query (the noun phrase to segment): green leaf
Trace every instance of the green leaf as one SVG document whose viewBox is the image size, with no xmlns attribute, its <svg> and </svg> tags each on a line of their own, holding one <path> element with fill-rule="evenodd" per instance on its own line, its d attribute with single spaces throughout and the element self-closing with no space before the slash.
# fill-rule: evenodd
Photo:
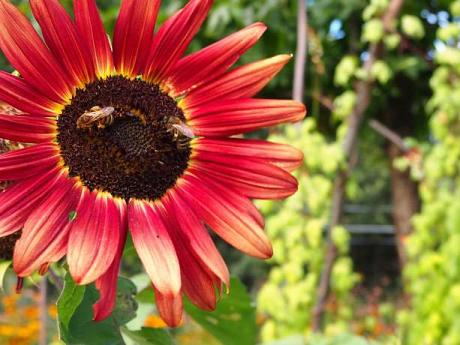
<svg viewBox="0 0 460 345">
<path fill-rule="evenodd" d="M 7 260 L 9 261 L 4 261 L 0 262 L 0 290 L 3 291 L 4 291 L 4 279 L 7 271 L 11 264 L 11 260 Z"/>
<path fill-rule="evenodd" d="M 303 336 L 299 335 L 298 336 L 294 336 L 287 338 L 286 338 L 272 342 L 262 344 L 264 345 L 305 345 L 305 340 Z"/>
<path fill-rule="evenodd" d="M 124 344 L 120 329 L 120 327 L 135 317 L 137 306 L 133 296 L 136 292 L 136 288 L 132 282 L 124 278 L 119 278 L 118 283 L 116 307 L 112 315 L 106 320 L 99 322 L 92 321 L 93 311 L 92 307 L 99 297 L 99 293 L 93 285 L 87 286 L 77 286 L 68 273 L 65 278 L 65 283 L 63 291 L 57 303 L 60 334 L 60 338 L 68 345 L 76 344 L 95 345 L 120 345 Z"/>
<path fill-rule="evenodd" d="M 124 327 L 121 329 L 123 338 L 127 345 L 172 345 L 174 344 L 173 340 L 167 330 L 162 329 L 144 328 L 138 331 L 131 331 Z"/>
<path fill-rule="evenodd" d="M 61 336 L 68 331 L 69 324 L 72 317 L 83 299 L 85 291 L 85 287 L 76 285 L 68 273 L 65 278 L 64 287 L 60 297 L 57 303 L 58 317 L 58 321 L 61 333 Z"/>
<path fill-rule="evenodd" d="M 311 336 L 307 342 L 308 345 L 377 345 L 376 343 L 365 338 L 364 338 L 349 334 L 343 334 L 333 337 L 329 337 L 321 335 L 316 334 Z"/>
<path fill-rule="evenodd" d="M 425 34 L 425 30 L 423 24 L 423 23 L 419 17 L 412 15 L 404 15 L 402 18 L 401 22 L 402 30 L 406 35 L 414 39 L 419 39 L 423 38 Z"/>
<path fill-rule="evenodd" d="M 256 342 L 256 333 L 257 333 L 255 308 L 243 284 L 238 280 L 234 278 L 231 281 L 231 290 L 229 295 L 224 294 L 215 311 L 213 312 L 205 312 L 192 305 L 189 301 L 185 300 L 185 309 L 190 316 L 205 329 L 219 340 L 223 345 L 234 345 L 236 338 L 238 345 L 254 345 Z"/>
</svg>

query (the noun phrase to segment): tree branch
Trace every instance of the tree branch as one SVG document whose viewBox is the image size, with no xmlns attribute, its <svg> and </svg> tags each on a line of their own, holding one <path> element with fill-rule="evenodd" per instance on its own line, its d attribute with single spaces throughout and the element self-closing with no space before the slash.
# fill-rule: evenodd
<svg viewBox="0 0 460 345">
<path fill-rule="evenodd" d="M 306 0 L 298 0 L 297 32 L 297 45 L 293 89 L 293 99 L 299 102 L 303 102 L 305 82 L 305 72 L 307 56 L 308 42 L 307 34 L 308 22 L 307 9 Z"/>
<path fill-rule="evenodd" d="M 370 103 L 373 84 L 372 79 L 358 81 L 355 86 L 357 97 L 356 105 L 349 117 L 348 130 L 343 145 L 343 151 L 348 163 L 346 167 L 338 173 L 335 182 L 332 201 L 331 222 L 327 232 L 327 237 L 326 252 L 324 266 L 317 291 L 316 304 L 313 311 L 312 327 L 313 331 L 317 332 L 321 329 L 324 310 L 329 292 L 330 280 L 333 267 L 337 254 L 337 249 L 333 243 L 332 234 L 334 228 L 340 224 L 343 211 L 343 203 L 345 196 L 345 188 L 348 178 L 349 171 L 352 165 L 349 161 L 352 154 L 356 149 L 359 130 L 363 120 L 364 114 Z M 393 31 L 393 23 L 399 13 L 405 0 L 391 0 L 386 12 L 382 18 L 384 27 L 387 32 Z M 372 44 L 369 49 L 368 59 L 364 62 L 363 68 L 368 76 L 374 64 L 381 56 L 383 49 L 382 43 Z"/>
<path fill-rule="evenodd" d="M 380 122 L 376 120 L 372 120 L 369 122 L 369 126 L 397 147 L 403 152 L 409 151 L 408 150 L 408 148 L 404 141 L 402 137 L 392 130 L 384 125 Z"/>
</svg>

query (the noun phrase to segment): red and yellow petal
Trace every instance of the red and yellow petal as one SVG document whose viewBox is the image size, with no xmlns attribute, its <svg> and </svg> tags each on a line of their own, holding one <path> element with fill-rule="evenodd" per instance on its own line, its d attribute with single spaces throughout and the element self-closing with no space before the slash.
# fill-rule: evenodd
<svg viewBox="0 0 460 345">
<path fill-rule="evenodd" d="M 181 269 L 182 289 L 191 301 L 193 303 L 202 309 L 210 311 L 215 309 L 216 305 L 216 289 L 212 272 L 208 270 L 194 250 L 186 236 L 182 233 L 185 226 L 182 222 L 184 219 L 175 212 L 177 208 L 173 208 L 172 205 L 169 205 L 164 215 L 164 221 L 168 226 L 178 256 Z"/>
<path fill-rule="evenodd" d="M 191 41 L 203 23 L 212 4 L 213 0 L 190 0 L 188 4 L 165 22 L 160 28 L 153 41 L 151 50 L 147 60 L 146 69 L 143 74 L 146 79 L 155 82 L 161 82 L 167 77 L 186 50 Z"/>
<path fill-rule="evenodd" d="M 26 113 L 32 113 L 38 116 L 55 116 L 57 112 L 62 106 L 43 95 L 38 90 L 34 89 L 23 79 L 2 71 L 0 71 L 0 100 Z"/>
<path fill-rule="evenodd" d="M 171 189 L 168 199 L 163 201 L 167 210 L 169 219 L 176 219 L 176 230 L 180 235 L 186 239 L 187 245 L 194 256 L 223 282 L 228 285 L 230 280 L 228 269 L 222 257 L 216 247 L 204 225 L 197 217 L 192 209 L 192 206 L 187 204 L 179 194 Z"/>
<path fill-rule="evenodd" d="M 182 297 L 180 292 L 174 293 L 169 292 L 167 293 L 163 293 L 154 286 L 156 305 L 158 311 L 161 317 L 166 323 L 170 327 L 178 327 L 181 323 L 183 315 L 183 304 Z"/>
<path fill-rule="evenodd" d="M 55 178 L 55 183 L 53 187 L 48 189 L 48 194 L 41 202 L 39 206 L 34 209 L 27 219 L 24 225 L 21 238 L 16 242 L 13 259 L 13 266 L 18 276 L 23 277 L 30 275 L 43 265 L 53 261 L 63 253 L 66 246 L 71 223 L 69 217 L 70 213 L 75 210 L 76 203 L 78 202 L 77 192 L 73 181 L 69 179 L 63 170 Z"/>
<path fill-rule="evenodd" d="M 57 103 L 64 103 L 71 98 L 74 86 L 71 79 L 68 76 L 59 66 L 58 62 L 50 52 L 42 41 L 37 33 L 26 17 L 7 0 L 0 0 L 0 47 L 13 66 L 22 76 L 25 80 L 36 89 L 41 91 L 49 98 Z"/>
<path fill-rule="evenodd" d="M 289 100 L 244 99 L 237 100 L 229 100 L 216 102 L 200 107 L 194 111 L 189 113 L 190 118 L 189 123 L 193 128 L 195 135 L 207 137 L 223 137 L 250 132 L 267 127 L 289 122 L 297 122 L 303 119 L 307 113 L 304 105 L 298 102 Z"/>
<path fill-rule="evenodd" d="M 159 10 L 160 4 L 160 0 L 123 0 L 121 6 L 120 12 L 115 27 L 113 43 L 115 65 L 118 72 L 129 77 L 135 77 L 144 70 L 147 58 L 152 42 L 157 14 Z"/>
<path fill-rule="evenodd" d="M 240 31 L 230 35 L 223 39 L 201 50 L 182 59 L 178 62 L 169 76 L 168 83 L 173 89 L 173 96 L 177 96 L 184 92 L 221 75 L 237 61 L 239 57 L 252 47 L 266 30 L 266 26 L 262 23 L 255 23 Z"/>
<path fill-rule="evenodd" d="M 103 275 L 114 260 L 120 240 L 120 236 L 122 233 L 122 220 L 120 216 L 120 209 L 119 202 L 113 199 L 110 195 L 96 191 L 90 192 L 87 188 L 82 187 L 80 200 L 76 210 L 76 218 L 72 223 L 68 244 L 67 258 L 70 273 L 77 284 L 88 284 L 94 281 Z"/>
<path fill-rule="evenodd" d="M 23 115 L 16 115 L 0 114 L 0 138 L 25 143 L 43 143 L 52 141 L 56 134 L 56 121 L 51 119 L 25 114 Z"/>
<path fill-rule="evenodd" d="M 65 70 L 68 74 L 74 86 L 82 87 L 89 82 L 94 80 L 95 76 L 95 69 L 92 59 L 88 53 L 88 49 L 85 43 L 79 36 L 74 23 L 66 11 L 60 4 L 58 0 L 29 0 L 33 14 L 40 26 L 47 45 L 50 49 L 56 60 L 61 62 Z"/>
<path fill-rule="evenodd" d="M 220 155 L 223 157 L 232 156 L 240 157 L 245 159 L 258 160 L 275 165 L 289 172 L 291 172 L 298 168 L 302 163 L 304 156 L 302 152 L 289 145 L 275 143 L 263 140 L 254 140 L 231 138 L 211 139 L 213 138 L 199 138 L 192 142 L 192 147 L 195 152 L 208 152 Z"/>
<path fill-rule="evenodd" d="M 293 57 L 290 55 L 281 55 L 246 65 L 239 67 L 192 91 L 182 102 L 183 108 L 192 112 L 203 104 L 218 100 L 246 98 L 253 97 L 269 83 L 272 79 L 287 63 Z"/>
<path fill-rule="evenodd" d="M 113 261 L 108 269 L 101 277 L 97 279 L 95 284 L 100 293 L 100 297 L 97 303 L 96 302 L 93 307 L 94 321 L 100 321 L 106 319 L 112 312 L 115 307 L 117 284 L 123 250 L 126 241 L 127 233 L 127 207 L 125 201 L 117 200 L 120 213 L 120 240 L 118 244 L 116 255 Z"/>
<path fill-rule="evenodd" d="M 57 168 L 48 171 L 38 178 L 34 177 L 26 180 L 19 181 L 10 186 L 4 191 L 0 193 L 0 237 L 6 236 L 20 230 L 23 226 L 30 213 L 34 210 L 50 188 L 54 186 L 56 182 Z"/>
<path fill-rule="evenodd" d="M 96 75 L 100 78 L 105 78 L 110 75 L 111 75 L 114 70 L 114 62 L 109 40 L 106 33 L 94 0 L 74 0 L 74 9 L 76 25 L 79 35 L 86 42 L 96 70 Z"/>
<path fill-rule="evenodd" d="M 296 192 L 298 187 L 297 181 L 294 177 L 284 170 L 273 165 L 262 162 L 249 159 L 232 156 L 224 156 L 208 152 L 200 152 L 195 155 L 192 166 L 198 171 L 213 178 L 250 198 L 259 199 L 281 199 L 290 196 Z"/>
<path fill-rule="evenodd" d="M 259 258 L 266 259 L 272 257 L 272 247 L 260 223 L 250 214 L 241 210 L 242 205 L 240 204 L 235 192 L 224 186 L 215 184 L 201 177 L 196 176 L 196 171 L 191 170 L 189 173 L 183 177 L 177 190 L 180 195 L 186 200 L 189 205 L 194 205 L 197 215 L 202 219 L 222 238 L 234 247 L 247 254 Z"/>
<path fill-rule="evenodd" d="M 0 181 L 19 180 L 39 175 L 57 166 L 60 158 L 58 148 L 53 144 L 39 144 L 34 146 L 7 152 L 0 155 Z"/>
<path fill-rule="evenodd" d="M 167 229 L 156 209 L 156 207 L 147 202 L 138 200 L 131 200 L 128 207 L 128 221 L 134 245 L 147 273 L 151 279 L 156 289 L 165 295 L 175 295 L 180 292 L 181 284 L 179 263 L 174 246 Z"/>
</svg>

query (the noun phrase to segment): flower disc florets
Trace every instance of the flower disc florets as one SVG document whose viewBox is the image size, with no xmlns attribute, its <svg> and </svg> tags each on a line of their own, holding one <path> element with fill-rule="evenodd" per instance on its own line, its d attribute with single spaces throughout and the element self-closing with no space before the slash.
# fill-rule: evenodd
<svg viewBox="0 0 460 345">
<path fill-rule="evenodd" d="M 58 140 L 65 165 L 69 168 L 70 176 L 79 177 L 83 184 L 92 190 L 106 191 L 117 197 L 154 200 L 160 198 L 168 189 L 172 187 L 187 167 L 190 154 L 190 148 L 185 138 L 180 138 L 174 133 L 171 123 L 184 120 L 183 113 L 174 100 L 165 93 L 156 85 L 147 83 L 139 79 L 131 80 L 121 77 L 111 77 L 104 80 L 99 80 L 88 85 L 83 89 L 79 89 L 69 105 L 65 107 L 58 120 Z M 78 120 L 85 114 L 94 116 L 95 121 L 82 125 Z"/>
</svg>

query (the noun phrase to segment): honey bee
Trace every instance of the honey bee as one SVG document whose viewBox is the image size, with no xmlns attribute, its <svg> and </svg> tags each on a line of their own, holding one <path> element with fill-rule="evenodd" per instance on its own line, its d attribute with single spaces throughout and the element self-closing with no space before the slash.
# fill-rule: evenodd
<svg viewBox="0 0 460 345">
<path fill-rule="evenodd" d="M 95 106 L 88 111 L 84 113 L 78 118 L 77 123 L 77 128 L 82 129 L 90 129 L 96 124 L 98 129 L 102 129 L 112 124 L 114 120 L 113 113 L 116 109 L 113 107 L 108 107 L 102 108 L 98 106 Z"/>
<path fill-rule="evenodd" d="M 168 118 L 166 125 L 167 132 L 171 133 L 173 137 L 173 141 L 176 142 L 177 148 L 180 150 L 185 150 L 188 146 L 191 139 L 195 138 L 195 135 L 192 129 L 183 122 L 180 118 L 173 116 Z"/>
</svg>

